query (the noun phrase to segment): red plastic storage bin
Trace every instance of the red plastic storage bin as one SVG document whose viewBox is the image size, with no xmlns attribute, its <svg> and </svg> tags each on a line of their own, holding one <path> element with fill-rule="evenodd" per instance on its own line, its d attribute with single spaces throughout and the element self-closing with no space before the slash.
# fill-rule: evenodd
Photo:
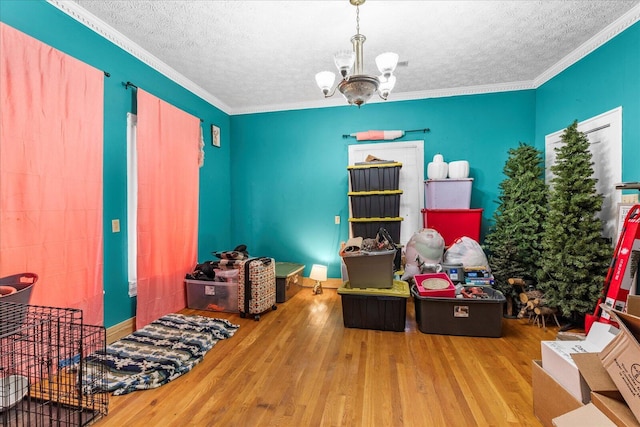
<svg viewBox="0 0 640 427">
<path fill-rule="evenodd" d="M 445 246 L 451 246 L 458 237 L 466 236 L 480 243 L 480 235 L 482 215 L 483 209 L 422 209 L 423 217 L 423 226 L 426 228 L 434 229 L 441 234 L 445 242 Z"/>
</svg>

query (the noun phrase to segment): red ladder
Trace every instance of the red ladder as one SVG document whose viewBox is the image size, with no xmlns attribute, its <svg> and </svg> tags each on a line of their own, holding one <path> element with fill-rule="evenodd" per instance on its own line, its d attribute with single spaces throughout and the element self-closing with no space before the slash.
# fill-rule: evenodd
<svg viewBox="0 0 640 427">
<path fill-rule="evenodd" d="M 617 310 L 624 311 L 626 307 L 627 298 L 634 279 L 632 272 L 632 265 L 631 261 L 633 252 L 640 252 L 640 204 L 636 204 L 630 209 L 625 218 L 624 224 L 615 249 L 613 257 L 604 282 L 604 290 L 603 294 L 605 297 L 604 305 Z M 593 321 L 616 324 L 610 318 L 609 314 L 601 309 L 602 298 L 599 299 L 593 315 L 587 315 L 585 322 L 585 330 L 587 334 Z"/>
</svg>

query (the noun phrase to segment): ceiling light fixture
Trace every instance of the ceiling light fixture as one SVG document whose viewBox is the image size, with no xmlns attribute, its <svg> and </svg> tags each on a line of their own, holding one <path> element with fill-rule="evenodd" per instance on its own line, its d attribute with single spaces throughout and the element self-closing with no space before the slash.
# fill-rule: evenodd
<svg viewBox="0 0 640 427">
<path fill-rule="evenodd" d="M 382 76 L 374 76 L 363 74 L 363 47 L 366 37 L 360 33 L 359 22 L 359 6 L 364 4 L 366 0 L 348 0 L 352 5 L 356 6 L 356 27 L 357 33 L 351 39 L 353 50 L 337 52 L 334 56 L 335 64 L 343 78 L 335 88 L 331 89 L 335 81 L 335 73 L 328 71 L 323 71 L 316 74 L 316 82 L 326 98 L 333 96 L 337 88 L 341 92 L 349 104 L 360 106 L 368 101 L 376 91 L 383 100 L 387 99 L 396 82 L 396 78 L 393 74 L 398 62 L 398 55 L 391 52 L 381 54 L 376 57 L 376 64 Z"/>
</svg>

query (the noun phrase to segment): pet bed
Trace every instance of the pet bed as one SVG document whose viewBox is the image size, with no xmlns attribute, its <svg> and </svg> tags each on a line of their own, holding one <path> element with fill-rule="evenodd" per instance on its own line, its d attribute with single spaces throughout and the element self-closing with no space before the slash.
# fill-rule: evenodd
<svg viewBox="0 0 640 427">
<path fill-rule="evenodd" d="M 113 395 L 123 395 L 134 391 L 155 388 L 167 383 L 190 371 L 218 341 L 232 337 L 239 327 L 224 319 L 210 318 L 202 316 L 190 316 L 179 314 L 169 314 L 107 346 L 104 352 L 96 352 L 86 358 L 87 364 L 104 364 L 107 370 L 106 381 L 98 382 L 99 390 L 91 378 L 84 377 L 85 393 L 113 392 Z"/>
</svg>

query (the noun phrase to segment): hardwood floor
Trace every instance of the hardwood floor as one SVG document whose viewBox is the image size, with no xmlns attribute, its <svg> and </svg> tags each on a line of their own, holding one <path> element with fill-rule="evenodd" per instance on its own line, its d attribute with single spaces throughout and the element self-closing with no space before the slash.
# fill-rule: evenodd
<svg viewBox="0 0 640 427">
<path fill-rule="evenodd" d="M 540 359 L 540 340 L 555 340 L 557 327 L 550 326 L 546 331 L 524 320 L 504 319 L 502 338 L 459 337 L 424 334 L 417 329 L 412 299 L 408 301 L 405 332 L 392 332 L 344 328 L 343 323 L 341 298 L 334 289 L 326 289 L 322 295 L 313 295 L 309 288 L 304 288 L 275 311 L 265 313 L 258 322 L 235 314 L 194 311 L 187 309 L 183 313 L 227 318 L 242 326 L 233 338 L 219 342 L 191 372 L 159 388 L 110 397 L 109 414 L 94 425 L 98 427 L 123 426 L 477 426 L 541 426 L 533 413 L 531 379 L 531 359 Z"/>
</svg>

